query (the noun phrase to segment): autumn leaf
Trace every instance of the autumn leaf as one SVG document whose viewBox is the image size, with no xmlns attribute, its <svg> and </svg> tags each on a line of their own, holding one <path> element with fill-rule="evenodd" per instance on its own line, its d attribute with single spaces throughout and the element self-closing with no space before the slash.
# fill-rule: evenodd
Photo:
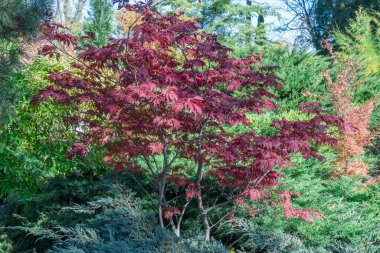
<svg viewBox="0 0 380 253">
<path fill-rule="evenodd" d="M 76 156 L 83 157 L 89 152 L 89 151 L 88 147 L 83 144 L 84 143 L 79 142 L 74 144 L 73 144 L 71 148 L 68 153 L 68 159 L 71 160 Z"/>
<path fill-rule="evenodd" d="M 148 146 L 150 150 L 152 155 L 156 154 L 160 154 L 162 153 L 164 149 L 164 145 L 162 143 L 158 142 L 153 142 L 155 143 L 150 143 Z"/>
<path fill-rule="evenodd" d="M 164 219 L 169 220 L 174 216 L 176 215 L 180 215 L 181 213 L 181 212 L 178 208 L 170 206 L 166 207 L 163 208 Z"/>
</svg>

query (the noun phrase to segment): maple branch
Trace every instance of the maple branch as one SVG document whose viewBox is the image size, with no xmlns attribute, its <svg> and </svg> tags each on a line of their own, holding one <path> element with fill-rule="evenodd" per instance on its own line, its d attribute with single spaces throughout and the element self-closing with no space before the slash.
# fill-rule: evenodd
<svg viewBox="0 0 380 253">
<path fill-rule="evenodd" d="M 154 202 L 153 198 L 152 198 L 148 192 L 146 190 L 134 176 L 134 175 L 131 174 L 128 170 L 129 169 L 125 170 L 128 174 L 129 175 L 131 176 L 134 180 L 140 187 L 142 189 L 152 202 Z"/>
<path fill-rule="evenodd" d="M 141 15 L 137 15 L 137 17 L 135 19 L 128 28 L 127 35 L 127 39 L 131 38 L 130 37 L 130 32 L 132 31 L 132 27 L 136 24 L 139 19 L 145 15 L 146 15 L 146 11 L 141 13 L 139 14 Z M 167 0 L 163 0 L 163 1 L 155 3 L 157 4 L 152 4 L 150 5 L 151 7 L 147 9 L 149 10 L 153 10 L 154 8 L 155 7 L 159 5 L 160 4 L 161 4 Z M 126 50 L 128 50 L 128 45 L 129 47 L 128 43 L 126 46 Z M 160 15 L 157 11 L 156 13 L 158 13 Z"/>
<path fill-rule="evenodd" d="M 173 157 L 169 163 L 168 166 L 171 167 L 171 166 L 174 162 L 177 157 L 178 157 L 179 153 L 179 149 L 177 149 Z"/>
<path fill-rule="evenodd" d="M 192 199 L 188 200 L 185 204 L 182 209 L 181 214 L 178 220 L 177 224 L 177 228 L 179 229 L 185 213 L 187 208 L 189 205 L 191 201 L 191 200 Z"/>
<path fill-rule="evenodd" d="M 217 208 L 223 207 L 232 203 L 233 203 L 234 199 L 232 198 L 230 199 L 229 199 L 226 201 L 216 204 L 211 207 L 208 208 L 204 211 L 209 212 Z"/>
<path fill-rule="evenodd" d="M 80 63 L 88 69 L 88 70 L 93 71 L 107 80 L 115 84 L 117 84 L 117 81 L 114 81 L 108 77 L 104 76 L 103 73 L 102 73 L 97 70 L 92 68 L 86 64 L 86 63 L 75 57 L 70 54 L 58 40 L 57 43 L 61 46 L 59 47 L 53 44 L 55 43 L 50 42 L 57 50 L 61 52 L 65 55 Z"/>
<path fill-rule="evenodd" d="M 210 228 L 212 229 L 213 228 L 217 225 L 227 217 L 233 213 L 235 211 L 232 211 L 228 212 L 216 222 L 217 223 L 212 224 Z"/>
<path fill-rule="evenodd" d="M 194 66 L 191 66 L 191 70 L 193 77 L 195 83 L 197 83 L 197 80 L 195 71 L 193 67 Z M 186 53 L 185 53 L 183 48 L 179 46 L 178 47 L 182 53 L 185 59 L 185 61 L 189 61 L 188 60 Z M 195 92 L 191 87 L 187 87 L 195 93 L 195 95 L 199 96 L 199 91 L 198 86 L 195 86 L 196 90 Z"/>
<path fill-rule="evenodd" d="M 140 149 L 140 153 L 142 156 L 145 162 L 148 167 L 148 168 L 154 177 L 157 177 L 158 176 L 154 171 L 149 160 L 144 153 L 144 152 L 141 147 L 141 146 L 138 142 L 138 141 L 133 138 L 131 138 L 132 142 L 134 143 L 136 147 Z"/>
<path fill-rule="evenodd" d="M 229 199 L 223 202 L 216 204 L 211 207 L 207 209 L 206 208 L 206 212 L 209 212 L 217 208 L 220 208 L 230 204 L 234 201 L 234 199 L 232 195 Z M 265 174 L 256 180 L 254 187 L 256 187 L 266 176 L 270 171 L 269 169 Z M 250 180 L 246 188 L 248 188 L 252 182 L 251 180 Z"/>
</svg>

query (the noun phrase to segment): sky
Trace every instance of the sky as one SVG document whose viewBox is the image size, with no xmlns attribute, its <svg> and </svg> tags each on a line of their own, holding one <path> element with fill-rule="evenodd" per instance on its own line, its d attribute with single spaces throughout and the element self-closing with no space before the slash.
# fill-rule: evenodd
<svg viewBox="0 0 380 253">
<path fill-rule="evenodd" d="M 281 0 L 253 0 L 253 2 L 266 5 L 277 12 L 279 14 L 278 16 L 272 15 L 265 17 L 265 22 L 268 29 L 267 33 L 270 39 L 276 41 L 284 41 L 293 44 L 295 37 L 296 39 L 297 33 L 294 31 L 276 31 L 276 29 L 284 26 L 292 17 L 290 13 L 286 11 L 286 8 Z M 241 1 L 245 3 L 245 0 L 236 0 Z M 131 0 L 134 1 L 136 0 Z"/>
<path fill-rule="evenodd" d="M 275 29 L 281 27 L 285 24 L 290 20 L 291 20 L 292 16 L 286 9 L 286 7 L 281 0 L 254 0 L 258 3 L 267 5 L 277 11 L 280 17 L 280 18 L 273 15 L 267 16 L 265 20 L 265 23 L 271 28 L 272 32 L 269 34 L 270 38 L 274 40 L 285 41 L 292 44 L 297 34 L 295 31 L 283 31 L 279 32 L 278 30 L 276 33 Z"/>
</svg>

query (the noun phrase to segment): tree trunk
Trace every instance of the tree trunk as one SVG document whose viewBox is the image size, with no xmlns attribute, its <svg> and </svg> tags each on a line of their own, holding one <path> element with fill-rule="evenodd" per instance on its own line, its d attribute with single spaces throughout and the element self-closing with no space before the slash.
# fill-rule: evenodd
<svg viewBox="0 0 380 253">
<path fill-rule="evenodd" d="M 74 22 L 77 23 L 81 22 L 82 16 L 83 16 L 84 6 L 86 4 L 86 0 L 78 0 L 78 2 L 75 15 L 74 18 Z"/>
<path fill-rule="evenodd" d="M 62 3 L 61 1 L 63 0 L 57 0 L 56 3 L 56 14 L 55 18 L 59 23 L 63 23 L 62 7 Z"/>
<path fill-rule="evenodd" d="M 246 42 L 247 46 L 249 46 L 251 45 L 252 37 L 252 18 L 250 10 L 246 18 L 247 23 L 247 27 Z M 252 1 L 250 0 L 246 0 L 246 5 L 250 8 L 252 5 Z"/>
<path fill-rule="evenodd" d="M 72 4 L 70 0 L 64 0 L 64 4 L 63 8 L 64 8 L 63 12 L 65 21 L 64 22 L 65 26 L 70 27 L 72 23 L 72 11 L 71 4 Z"/>
<path fill-rule="evenodd" d="M 205 210 L 203 205 L 203 201 L 201 196 L 198 196 L 198 206 L 201 212 L 201 218 L 203 225 L 205 235 L 205 239 L 206 241 L 210 241 L 211 227 L 208 221 L 208 217 L 207 214 L 208 214 Z"/>
<path fill-rule="evenodd" d="M 179 226 L 175 228 L 174 229 L 174 234 L 178 237 L 180 237 L 180 227 Z"/>
<path fill-rule="evenodd" d="M 159 188 L 158 192 L 159 196 L 158 205 L 159 217 L 160 225 L 163 229 L 164 227 L 164 225 L 162 207 L 163 207 L 165 203 L 164 204 L 165 195 L 164 197 L 165 191 L 165 186 L 168 169 L 168 160 L 167 149 L 168 148 L 164 147 L 163 155 L 164 157 L 162 174 L 160 180 L 159 185 L 158 183 Z"/>
<path fill-rule="evenodd" d="M 162 203 L 159 199 L 158 207 L 157 205 L 158 211 L 158 213 L 160 226 L 162 228 L 166 227 L 164 225 L 163 216 L 162 207 Z"/>
<path fill-rule="evenodd" d="M 203 173 L 202 170 L 202 162 L 200 161 L 199 160 L 198 164 L 196 182 L 196 186 L 198 193 L 197 199 L 198 203 L 198 207 L 200 211 L 201 218 L 205 235 L 205 240 L 208 241 L 210 240 L 211 228 L 211 227 L 208 220 L 208 212 L 205 210 L 202 197 L 201 188 L 201 182 Z"/>
</svg>

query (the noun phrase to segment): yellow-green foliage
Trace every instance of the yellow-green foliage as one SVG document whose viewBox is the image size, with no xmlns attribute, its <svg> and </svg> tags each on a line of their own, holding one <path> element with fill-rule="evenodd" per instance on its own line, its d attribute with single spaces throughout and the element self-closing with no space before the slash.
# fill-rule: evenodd
<svg viewBox="0 0 380 253">
<path fill-rule="evenodd" d="M 350 25 L 345 32 L 339 31 L 335 33 L 336 42 L 340 49 L 343 56 L 349 57 L 354 56 L 358 60 L 364 64 L 367 75 L 380 73 L 380 12 L 374 13 L 368 13 L 362 10 L 359 10 L 355 19 L 351 21 Z"/>
<path fill-rule="evenodd" d="M 50 70 L 59 69 L 63 68 L 65 64 L 58 65 L 56 61 L 38 59 L 33 64 L 23 71 L 12 75 L 10 79 L 13 87 L 8 91 L 8 96 L 13 98 L 12 107 L 12 112 L 7 115 L 6 122 L 0 126 L 0 198 L 14 191 L 28 195 L 33 194 L 38 184 L 50 177 L 75 171 L 79 173 L 96 173 L 97 169 L 104 163 L 99 158 L 84 160 L 77 159 L 69 162 L 66 155 L 67 150 L 75 140 L 77 136 L 76 130 L 69 126 L 64 120 L 65 116 L 69 116 L 76 113 L 75 108 L 67 109 L 56 104 L 44 104 L 40 106 L 32 105 L 30 102 L 31 97 L 40 89 L 47 85 L 45 78 Z"/>
</svg>

